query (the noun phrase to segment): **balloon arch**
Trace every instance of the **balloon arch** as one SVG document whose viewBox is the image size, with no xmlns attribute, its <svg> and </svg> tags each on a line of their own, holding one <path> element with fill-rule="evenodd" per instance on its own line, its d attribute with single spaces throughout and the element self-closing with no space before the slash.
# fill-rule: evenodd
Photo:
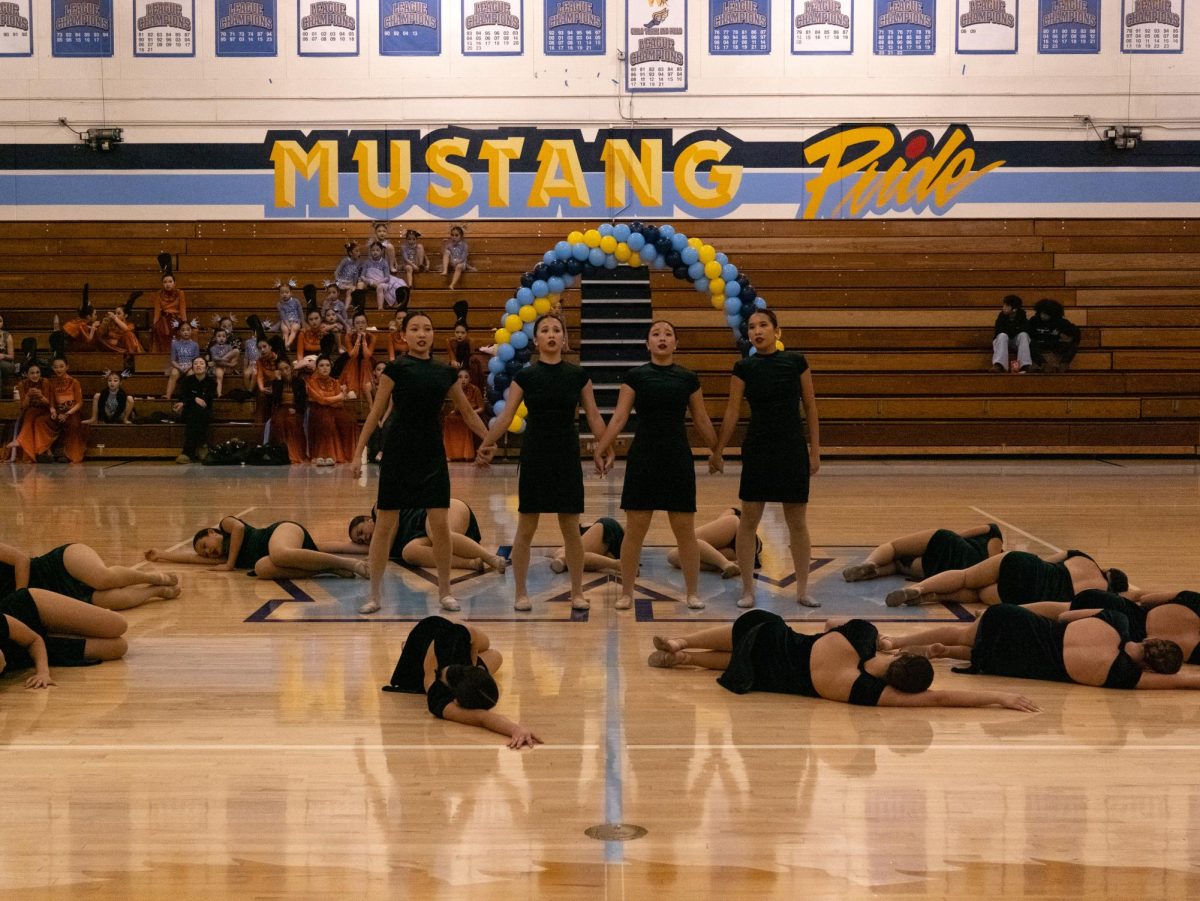
<svg viewBox="0 0 1200 901">
<path fill-rule="evenodd" d="M 736 341 L 745 336 L 747 318 L 756 310 L 768 307 L 748 279 L 726 256 L 698 237 L 689 237 L 668 224 L 654 226 L 635 221 L 629 224 L 603 224 L 593 230 L 573 231 L 544 254 L 542 262 L 521 277 L 521 286 L 505 304 L 499 327 L 495 332 L 496 353 L 489 363 L 488 394 L 495 416 L 503 412 L 513 375 L 530 361 L 535 320 L 558 306 L 563 292 L 575 285 L 579 278 L 594 275 L 597 271 L 620 266 L 670 268 L 677 279 L 690 281 L 697 292 L 710 297 L 713 308 L 723 312 Z M 525 427 L 525 409 L 518 409 L 508 430 L 521 433 Z"/>
</svg>

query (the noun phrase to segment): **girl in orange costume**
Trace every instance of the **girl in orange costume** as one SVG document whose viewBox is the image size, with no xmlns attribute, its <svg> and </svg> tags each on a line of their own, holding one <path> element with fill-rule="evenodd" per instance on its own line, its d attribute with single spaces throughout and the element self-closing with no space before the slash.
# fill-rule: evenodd
<svg viewBox="0 0 1200 901">
<path fill-rule="evenodd" d="M 15 444 L 21 448 L 28 462 L 51 462 L 48 452 L 57 436 L 50 417 L 49 382 L 42 377 L 40 364 L 35 361 L 25 367 L 25 376 L 20 385 L 22 418 Z"/>
<path fill-rule="evenodd" d="M 367 331 L 367 318 L 361 314 L 354 317 L 352 330 L 345 335 L 343 341 L 345 350 L 349 357 L 341 373 L 341 381 L 359 397 L 364 397 L 369 405 L 372 401 L 371 375 L 374 369 L 374 361 L 373 356 L 376 339 L 374 335 Z"/>
<path fill-rule="evenodd" d="M 301 364 L 305 357 L 319 355 L 321 351 L 322 339 L 325 334 L 322 325 L 320 312 L 311 308 L 306 315 L 306 327 L 298 333 L 296 344 L 296 360 L 298 368 L 311 368 Z"/>
<path fill-rule="evenodd" d="M 100 349 L 129 355 L 142 353 L 143 349 L 136 335 L 136 327 L 127 320 L 127 306 L 118 306 L 102 320 L 96 334 L 96 342 Z"/>
<path fill-rule="evenodd" d="M 407 351 L 407 345 L 401 325 L 404 315 L 403 311 L 397 311 L 397 316 L 389 325 L 384 337 L 385 345 L 387 349 L 389 362 L 393 361 L 399 356 L 403 356 Z"/>
<path fill-rule="evenodd" d="M 173 275 L 169 271 L 162 276 L 162 289 L 154 295 L 153 322 L 151 329 L 151 347 L 154 352 L 170 352 L 172 338 L 179 324 L 187 319 L 186 297 L 184 291 L 176 287 Z"/>
<path fill-rule="evenodd" d="M 475 459 L 478 441 L 456 410 L 451 409 L 443 415 L 443 442 L 448 461 L 470 461 Z M 469 373 L 466 369 L 460 369 L 457 378 L 471 407 L 480 416 L 484 407 L 484 399 L 478 388 L 471 384 Z"/>
<path fill-rule="evenodd" d="M 322 357 L 318 360 L 316 373 L 307 379 L 307 391 L 309 403 L 309 444 L 313 461 L 318 465 L 329 465 L 345 463 L 351 459 L 357 440 L 357 424 L 354 418 L 343 406 L 349 389 L 330 376 L 332 365 L 328 357 Z"/>
<path fill-rule="evenodd" d="M 52 366 L 54 375 L 49 381 L 48 399 L 50 408 L 49 417 L 56 434 L 54 444 L 59 447 L 54 453 L 55 462 L 83 463 L 86 449 L 86 436 L 80 413 L 84 401 L 80 382 L 68 374 L 67 360 L 60 357 L 54 360 Z"/>
<path fill-rule="evenodd" d="M 69 350 L 74 352 L 95 350 L 98 325 L 96 313 L 89 300 L 89 286 L 86 282 L 82 290 L 82 298 L 77 317 L 65 321 L 61 327 L 61 332 L 65 335 L 65 339 L 60 338 L 61 344 L 51 338 L 50 344 L 56 353 L 61 354 Z"/>
<path fill-rule="evenodd" d="M 281 359 L 277 365 L 272 385 L 272 413 L 270 419 L 270 441 L 272 445 L 286 446 L 291 464 L 307 463 L 308 459 L 307 444 L 304 428 L 304 417 L 307 406 L 307 389 L 304 379 L 295 374 L 291 362 Z"/>
</svg>

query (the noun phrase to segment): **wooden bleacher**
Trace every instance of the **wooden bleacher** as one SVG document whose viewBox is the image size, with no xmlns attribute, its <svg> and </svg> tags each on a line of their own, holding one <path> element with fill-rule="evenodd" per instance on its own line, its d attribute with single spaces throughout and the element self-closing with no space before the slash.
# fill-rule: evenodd
<svg viewBox="0 0 1200 901">
<path fill-rule="evenodd" d="M 812 365 L 821 414 L 823 450 L 831 454 L 1197 454 L 1200 435 L 1200 220 L 995 220 L 747 221 L 676 222 L 681 231 L 702 237 L 730 256 L 782 318 L 787 346 L 804 351 Z M 0 223 L 0 310 L 16 340 L 35 334 L 44 348 L 53 313 L 71 317 L 82 282 L 90 282 L 92 302 L 102 311 L 122 302 L 131 289 L 146 291 L 134 318 L 144 329 L 158 277 L 155 255 L 164 250 L 179 256 L 178 281 L 188 294 L 189 312 L 206 327 L 215 312 L 274 314 L 274 279 L 292 277 L 300 284 L 330 278 L 347 238 L 365 239 L 367 222 L 272 222 Z M 452 294 L 437 274 L 419 275 L 410 307 L 430 311 L 439 330 L 450 328 L 454 299 L 470 301 L 473 339 L 483 344 L 522 273 L 577 224 L 549 221 L 470 222 L 468 236 L 476 268 Z M 990 374 L 991 327 L 1003 294 L 1020 293 L 1029 308 L 1041 297 L 1056 298 L 1084 331 L 1082 346 L 1069 374 Z M 680 362 L 700 372 L 711 414 L 721 414 L 734 352 L 724 318 L 686 283 L 660 270 L 652 275 L 655 309 L 680 326 Z M 96 456 L 175 455 L 179 426 L 156 424 L 95 430 Z M 145 354 L 125 389 L 139 398 L 138 410 L 153 420 L 168 412 L 166 403 L 139 400 L 163 392 L 165 356 Z M 215 411 L 220 437 L 256 437 L 252 405 L 222 400 Z M 115 354 L 75 354 L 70 362 L 88 394 L 100 389 L 102 371 L 120 364 Z M 434 259 L 449 223 L 414 223 Z M 567 294 L 568 320 L 578 323 L 577 295 Z M 0 421 L 12 422 L 15 404 L 0 401 Z M 391 314 L 371 312 L 372 324 L 384 327 Z"/>
</svg>

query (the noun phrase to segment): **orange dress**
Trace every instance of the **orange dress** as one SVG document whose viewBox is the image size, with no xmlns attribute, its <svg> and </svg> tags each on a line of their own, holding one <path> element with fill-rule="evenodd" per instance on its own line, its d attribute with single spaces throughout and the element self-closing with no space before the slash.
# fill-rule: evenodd
<svg viewBox="0 0 1200 901">
<path fill-rule="evenodd" d="M 256 367 L 256 382 L 257 386 L 256 403 L 256 412 L 261 423 L 270 419 L 271 411 L 272 386 L 277 368 L 277 357 L 273 351 L 260 355 Z"/>
<path fill-rule="evenodd" d="M 75 408 L 66 418 L 49 422 L 55 431 L 55 444 L 61 443 L 63 451 L 71 463 L 83 463 L 86 449 L 86 433 L 82 421 L 82 390 L 80 382 L 69 374 L 61 377 L 53 377 L 49 379 L 49 398 L 51 406 L 62 413 L 69 409 Z"/>
<path fill-rule="evenodd" d="M 96 336 L 98 330 L 97 323 L 90 318 L 82 318 L 78 317 L 66 321 L 61 325 L 62 330 L 68 337 L 67 349 L 74 352 L 93 350 L 97 349 Z"/>
<path fill-rule="evenodd" d="M 156 352 L 170 352 L 172 339 L 179 324 L 187 319 L 186 297 L 183 290 L 177 288 L 169 292 L 160 289 L 154 296 L 153 307 L 153 324 L 151 328 L 151 348 Z"/>
<path fill-rule="evenodd" d="M 388 337 L 385 339 L 388 352 L 388 357 L 389 361 L 394 361 L 396 357 L 407 353 L 407 345 L 402 333 L 397 330 L 388 332 Z"/>
<path fill-rule="evenodd" d="M 126 354 L 136 354 L 144 351 L 137 337 L 135 326 L 110 315 L 105 317 L 97 331 L 96 341 L 101 349 Z"/>
<path fill-rule="evenodd" d="M 331 458 L 338 464 L 350 462 L 357 440 L 358 425 L 353 415 L 345 408 L 342 393 L 343 385 L 330 376 L 313 375 L 307 379 L 307 389 L 309 404 L 309 442 L 310 454 L 314 459 Z"/>
<path fill-rule="evenodd" d="M 319 355 L 321 350 L 321 341 L 323 334 L 320 328 L 314 331 L 308 328 L 304 328 L 298 334 L 295 351 L 295 355 L 298 360 L 309 355 Z"/>
<path fill-rule="evenodd" d="M 54 443 L 58 433 L 49 415 L 50 409 L 49 403 L 50 387 L 47 379 L 41 379 L 35 384 L 25 377 L 20 384 L 22 414 L 16 442 L 23 452 L 27 462 L 35 462 L 36 457 L 40 454 L 48 452 Z"/>
<path fill-rule="evenodd" d="M 341 373 L 340 380 L 344 384 L 359 397 L 365 397 L 365 388 L 370 382 L 375 363 L 373 356 L 376 338 L 371 332 L 347 333 L 343 338 L 343 346 L 349 358 Z"/>
<path fill-rule="evenodd" d="M 288 384 L 281 379 L 274 382 L 274 409 L 270 421 L 270 445 L 287 446 L 290 463 L 296 464 L 308 462 L 307 442 L 304 429 L 304 417 L 307 394 L 304 381 L 301 377 L 294 377 L 293 384 Z"/>
<path fill-rule="evenodd" d="M 479 440 L 466 424 L 458 411 L 452 407 L 443 416 L 443 441 L 447 459 L 454 461 L 474 460 Z M 465 395 L 472 408 L 478 411 L 483 408 L 483 396 L 473 384 L 468 384 L 465 389 Z"/>
</svg>

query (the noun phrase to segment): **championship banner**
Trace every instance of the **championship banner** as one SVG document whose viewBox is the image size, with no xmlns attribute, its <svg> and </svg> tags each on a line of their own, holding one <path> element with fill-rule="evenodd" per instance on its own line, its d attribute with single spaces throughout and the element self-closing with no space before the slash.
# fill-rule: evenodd
<svg viewBox="0 0 1200 901">
<path fill-rule="evenodd" d="M 32 27 L 31 0 L 4 0 L 0 5 L 0 57 L 23 56 L 31 56 L 33 48 L 32 41 Z"/>
<path fill-rule="evenodd" d="M 112 0 L 51 0 L 52 55 L 56 57 L 111 57 L 113 53 L 113 17 Z"/>
<path fill-rule="evenodd" d="M 195 57 L 195 0 L 183 0 L 179 3 L 167 0 L 134 0 L 134 55 L 138 57 Z"/>
<path fill-rule="evenodd" d="M 1038 41 L 1038 52 L 1042 54 L 1096 54 L 1100 52 L 1100 0 L 1039 0 Z"/>
<path fill-rule="evenodd" d="M 440 0 L 379 0 L 380 16 L 380 54 L 384 56 L 435 56 L 441 54 L 441 41 L 442 25 Z"/>
<path fill-rule="evenodd" d="M 1129 0 L 1123 0 L 1121 52 L 1126 53 L 1183 53 L 1183 0 L 1133 0 L 1131 12 Z"/>
<path fill-rule="evenodd" d="M 603 55 L 606 51 L 606 24 L 604 0 L 545 0 L 545 32 L 544 53 L 549 56 Z"/>
<path fill-rule="evenodd" d="M 359 52 L 359 17 L 358 0 L 343 3 L 338 0 L 298 0 L 298 55 L 303 56 L 357 56 Z"/>
<path fill-rule="evenodd" d="M 625 54 L 626 90 L 633 92 L 675 92 L 687 90 L 687 5 L 685 0 L 626 0 L 625 33 Z"/>
<path fill-rule="evenodd" d="M 875 54 L 892 56 L 915 55 L 933 55 L 935 51 L 936 0 L 875 0 Z"/>
<path fill-rule="evenodd" d="M 714 55 L 765 55 L 770 53 L 771 43 L 770 0 L 709 0 L 710 21 L 709 36 L 709 52 Z"/>
<path fill-rule="evenodd" d="M 277 0 L 216 0 L 215 14 L 216 22 L 216 56 L 221 57 L 274 57 L 277 53 Z"/>
<path fill-rule="evenodd" d="M 513 3 L 506 0 L 463 0 L 462 11 L 462 52 L 464 56 L 484 56 L 523 55 L 523 0 L 516 0 L 516 8 L 514 13 Z"/>
<path fill-rule="evenodd" d="M 797 0 L 792 0 L 791 14 L 792 54 L 849 54 L 853 52 L 853 0 L 803 0 L 803 10 L 797 10 Z"/>
<path fill-rule="evenodd" d="M 956 52 L 960 54 L 1016 54 L 1018 47 L 1018 0 L 958 0 L 956 23 Z"/>
</svg>

